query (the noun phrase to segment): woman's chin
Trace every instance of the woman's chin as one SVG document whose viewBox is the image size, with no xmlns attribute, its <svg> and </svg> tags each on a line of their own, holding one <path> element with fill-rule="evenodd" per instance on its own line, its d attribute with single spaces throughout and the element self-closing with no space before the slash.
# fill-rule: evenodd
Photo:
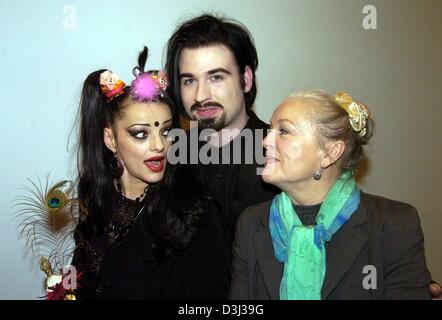
<svg viewBox="0 0 442 320">
<path fill-rule="evenodd" d="M 268 178 L 270 178 L 275 175 L 277 167 L 276 163 L 272 162 L 270 162 L 265 164 L 263 169 L 262 172 L 263 177 L 264 175 Z"/>
<path fill-rule="evenodd" d="M 152 173 L 154 172 L 148 174 L 148 175 L 144 177 L 144 181 L 149 184 L 153 184 L 158 182 L 161 181 L 164 175 L 164 171 L 161 172 L 156 173 Z"/>
<path fill-rule="evenodd" d="M 267 183 L 271 183 L 270 184 L 274 181 L 274 172 L 273 168 L 271 168 L 265 167 L 261 174 L 262 176 L 262 180 Z"/>
</svg>

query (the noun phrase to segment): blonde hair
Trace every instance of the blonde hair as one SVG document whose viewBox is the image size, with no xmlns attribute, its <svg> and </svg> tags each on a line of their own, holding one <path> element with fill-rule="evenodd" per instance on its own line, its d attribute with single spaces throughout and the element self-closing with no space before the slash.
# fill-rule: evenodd
<svg viewBox="0 0 442 320">
<path fill-rule="evenodd" d="M 347 169 L 352 171 L 356 170 L 360 162 L 364 156 L 363 147 L 369 140 L 373 132 L 373 119 L 367 118 L 366 133 L 362 138 L 353 128 L 350 123 L 350 119 L 346 110 L 342 108 L 335 98 L 324 91 L 315 89 L 317 90 L 310 90 L 298 91 L 289 95 L 286 100 L 291 101 L 301 101 L 306 103 L 311 106 L 310 113 L 311 120 L 317 129 L 316 134 L 319 146 L 325 150 L 326 141 L 335 141 L 342 140 L 345 144 L 345 150 L 341 157 L 337 163 L 341 170 Z"/>
</svg>

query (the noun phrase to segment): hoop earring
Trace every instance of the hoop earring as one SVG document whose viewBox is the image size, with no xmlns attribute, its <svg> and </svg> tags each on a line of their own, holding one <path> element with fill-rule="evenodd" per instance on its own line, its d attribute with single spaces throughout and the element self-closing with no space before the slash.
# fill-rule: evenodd
<svg viewBox="0 0 442 320">
<path fill-rule="evenodd" d="M 323 169 L 321 168 L 315 172 L 313 176 L 314 180 L 315 180 L 317 181 L 321 179 Z"/>
<path fill-rule="evenodd" d="M 122 160 L 118 157 L 116 152 L 115 151 L 114 155 L 109 164 L 109 170 L 111 173 L 115 178 L 119 178 L 123 175 L 124 169 L 124 164 Z"/>
</svg>

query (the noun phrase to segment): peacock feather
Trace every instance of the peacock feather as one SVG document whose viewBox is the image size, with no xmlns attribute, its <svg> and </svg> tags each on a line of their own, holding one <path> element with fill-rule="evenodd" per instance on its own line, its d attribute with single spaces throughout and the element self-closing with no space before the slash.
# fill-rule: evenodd
<svg viewBox="0 0 442 320">
<path fill-rule="evenodd" d="M 58 273 L 62 268 L 68 264 L 73 253 L 74 247 L 72 236 L 79 217 L 79 207 L 78 202 L 74 197 L 74 185 L 72 181 L 68 180 L 64 180 L 53 183 L 49 183 L 49 173 L 44 184 L 39 177 L 37 183 L 29 179 L 27 185 L 23 185 L 21 189 L 24 193 L 14 198 L 14 206 L 16 210 L 14 213 L 15 218 L 19 223 L 18 228 L 20 238 L 26 239 L 26 245 L 31 251 L 34 256 L 39 255 L 42 257 L 40 261 L 42 270 L 49 276 L 49 273 Z M 46 266 L 42 269 L 42 262 Z"/>
</svg>

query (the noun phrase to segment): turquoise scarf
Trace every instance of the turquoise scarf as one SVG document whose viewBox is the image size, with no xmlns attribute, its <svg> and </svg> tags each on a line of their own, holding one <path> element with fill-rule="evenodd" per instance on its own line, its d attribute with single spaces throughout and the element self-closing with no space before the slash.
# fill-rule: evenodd
<svg viewBox="0 0 442 320">
<path fill-rule="evenodd" d="M 320 300 L 322 287 L 326 270 L 326 251 L 324 245 L 349 219 L 359 206 L 360 198 L 360 191 L 350 171 L 345 171 L 332 187 L 321 207 L 316 220 L 317 226 L 304 226 L 295 212 L 292 202 L 288 195 L 284 192 L 276 196 L 273 200 L 270 212 L 269 225 L 276 259 L 284 264 L 284 272 L 280 287 L 280 300 Z"/>
</svg>

